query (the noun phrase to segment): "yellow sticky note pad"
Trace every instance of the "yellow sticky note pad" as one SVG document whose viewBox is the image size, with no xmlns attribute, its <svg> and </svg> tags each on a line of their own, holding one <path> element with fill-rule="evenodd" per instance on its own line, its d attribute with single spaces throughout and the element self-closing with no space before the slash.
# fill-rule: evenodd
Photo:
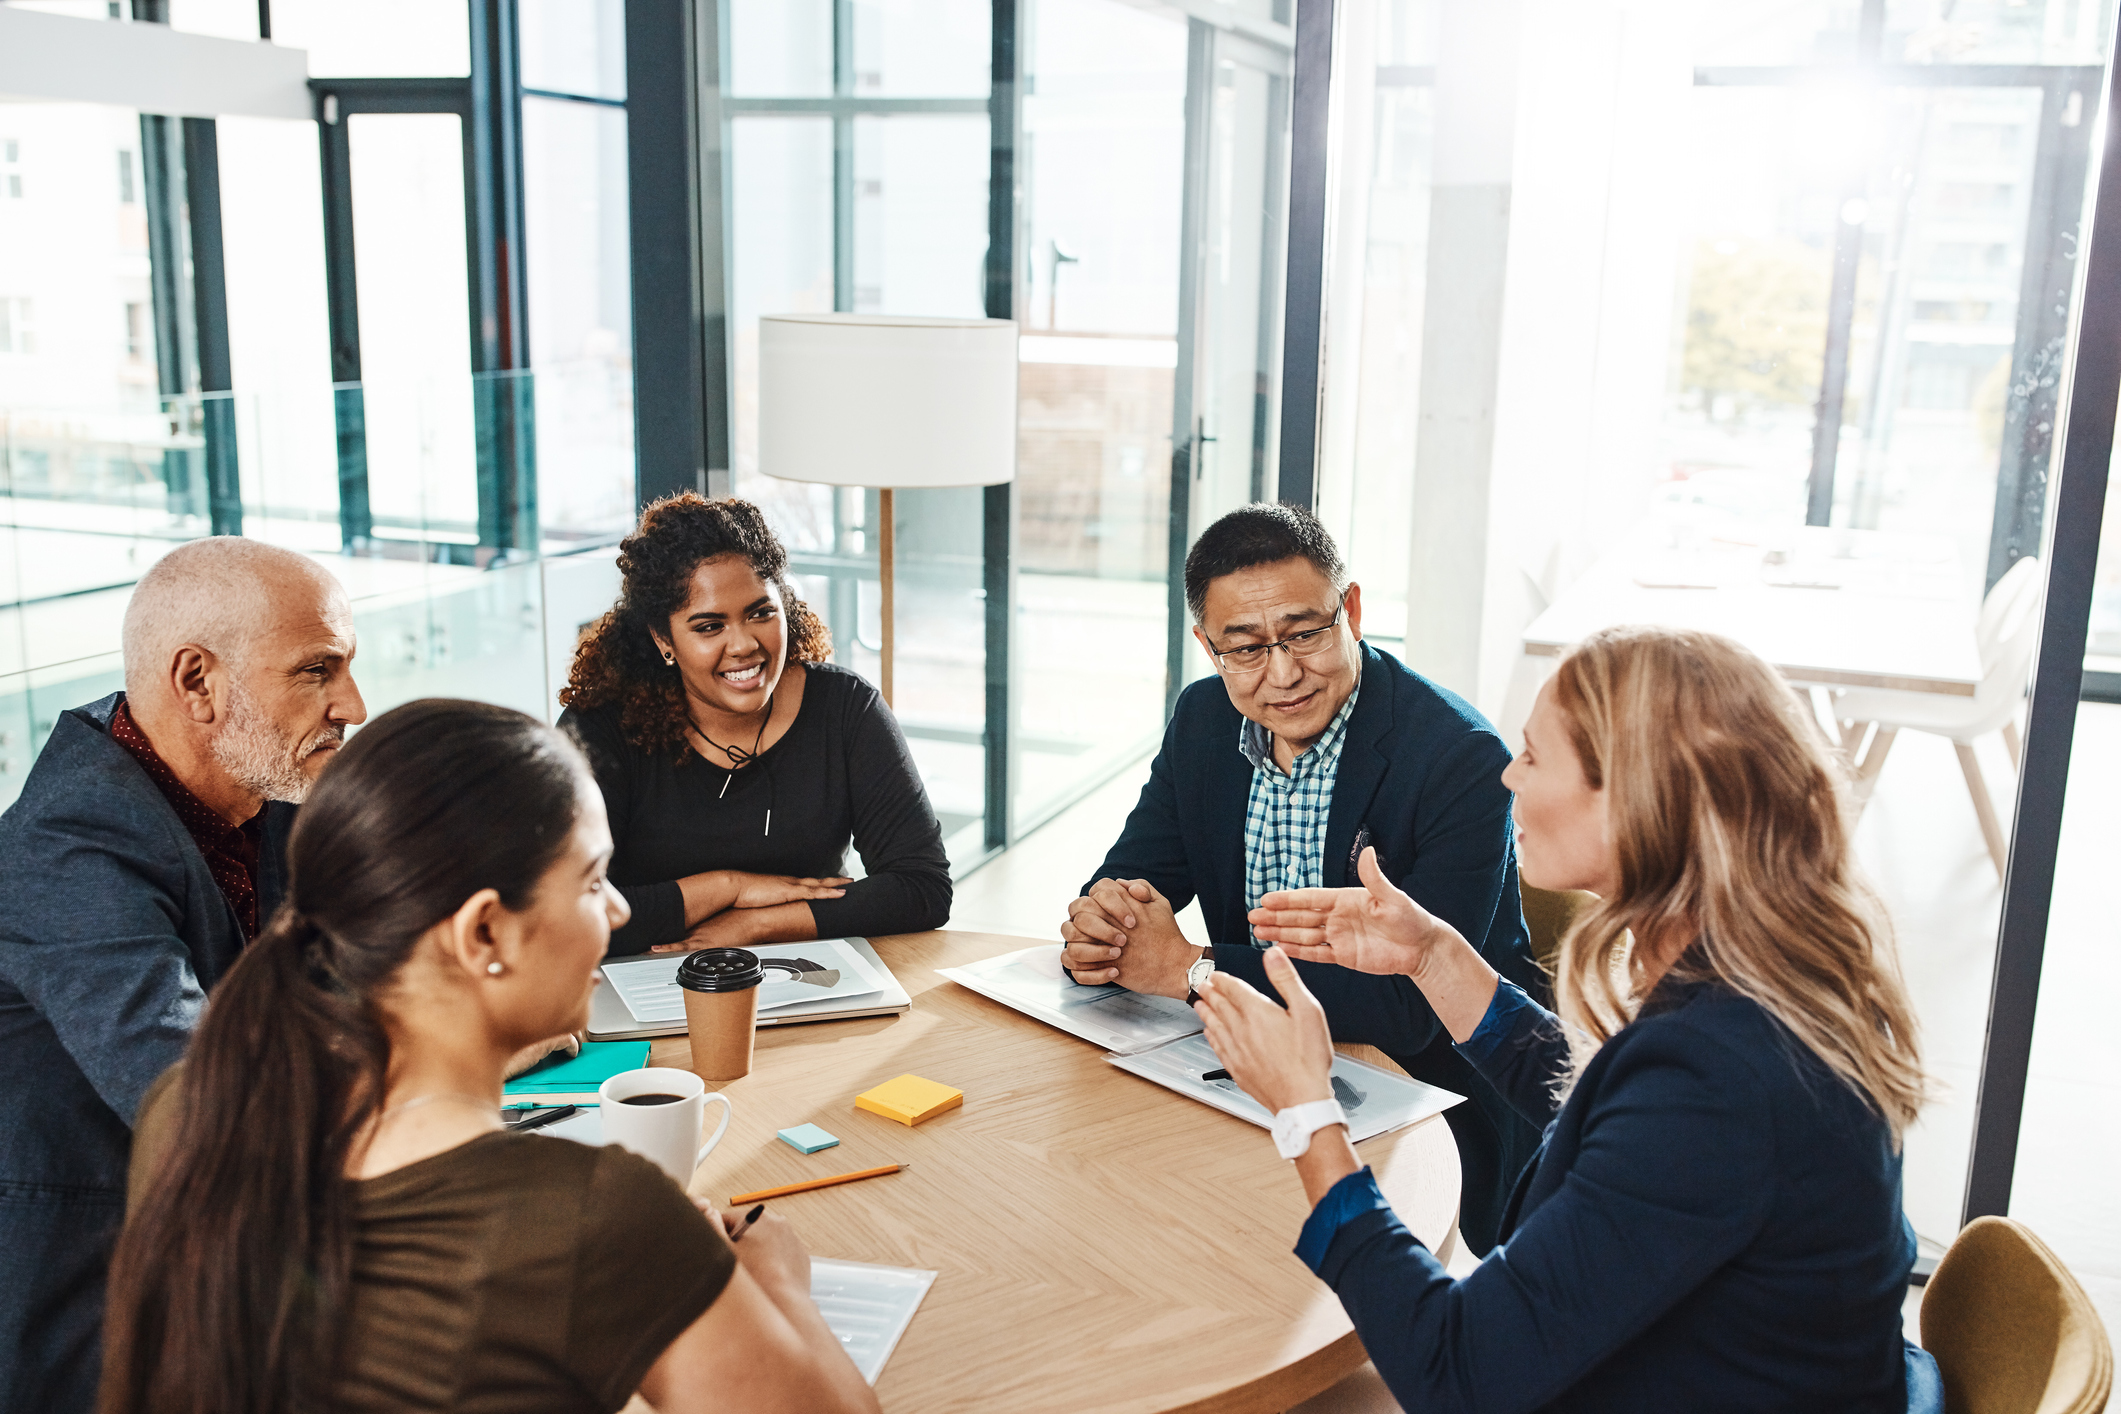
<svg viewBox="0 0 2121 1414">
<path fill-rule="evenodd" d="M 963 1091 L 906 1073 L 858 1095 L 855 1101 L 856 1107 L 912 1127 L 938 1114 L 963 1106 Z"/>
</svg>

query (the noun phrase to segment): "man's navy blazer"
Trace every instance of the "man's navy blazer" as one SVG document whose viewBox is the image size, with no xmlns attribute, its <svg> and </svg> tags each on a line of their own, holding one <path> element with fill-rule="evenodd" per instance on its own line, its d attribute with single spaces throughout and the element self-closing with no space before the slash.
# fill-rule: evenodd
<svg viewBox="0 0 2121 1414">
<path fill-rule="evenodd" d="M 0 823 L 0 1072 L 8 1119 L 0 1125 L 0 1409 L 87 1410 L 94 1401 L 104 1268 L 124 1207 L 132 1122 L 149 1084 L 181 1057 L 210 990 L 233 964 L 245 943 L 242 927 L 177 813 L 131 753 L 108 732 L 121 692 L 61 715 L 15 802 Z M 271 802 L 265 808 L 259 887 L 260 919 L 269 918 L 286 891 L 285 846 L 295 807 Z"/>
<path fill-rule="evenodd" d="M 1509 794 L 1499 779 L 1512 758 L 1497 733 L 1469 703 L 1410 670 L 1394 656 L 1365 643 L 1359 696 L 1350 718 L 1334 784 L 1324 850 L 1322 882 L 1328 888 L 1359 886 L 1356 864 L 1362 845 L 1373 846 L 1384 872 L 1421 905 L 1455 927 L 1497 970 L 1535 996 L 1547 996 L 1546 980 L 1531 957 L 1518 889 Z M 1247 923 L 1245 825 L 1253 768 L 1238 746 L 1243 721 L 1219 677 L 1195 682 L 1182 693 L 1139 801 L 1095 878 L 1145 878 L 1179 910 L 1198 897 L 1220 969 L 1237 973 L 1272 996 Z M 1306 983 L 1327 1007 L 1336 1040 L 1372 1043 L 1396 1056 L 1413 1057 L 1447 1036 L 1411 978 L 1367 976 L 1330 965 L 1298 963 Z"/>
</svg>

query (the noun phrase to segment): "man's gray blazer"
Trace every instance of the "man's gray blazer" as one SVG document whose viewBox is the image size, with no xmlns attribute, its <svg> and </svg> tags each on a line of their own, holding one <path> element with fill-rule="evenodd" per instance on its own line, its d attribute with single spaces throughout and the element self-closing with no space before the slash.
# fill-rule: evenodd
<svg viewBox="0 0 2121 1414">
<path fill-rule="evenodd" d="M 131 1130 L 140 1098 L 158 1075 L 180 1058 L 212 988 L 245 946 L 240 924 L 179 817 L 131 753 L 108 733 L 121 692 L 61 715 L 14 805 L 0 816 L 0 1160 L 0 1411 L 89 1411 L 95 1400 L 105 1266 L 123 1214 Z M 285 893 L 285 844 L 295 807 L 269 803 L 261 848 L 259 917 L 268 919 Z"/>
</svg>

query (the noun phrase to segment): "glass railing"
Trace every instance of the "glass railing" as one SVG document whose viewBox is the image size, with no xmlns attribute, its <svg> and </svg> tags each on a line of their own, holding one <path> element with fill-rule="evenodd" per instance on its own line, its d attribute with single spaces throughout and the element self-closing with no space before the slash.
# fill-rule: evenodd
<svg viewBox="0 0 2121 1414">
<path fill-rule="evenodd" d="M 149 399 L 132 406 L 0 407 L 0 808 L 12 801 L 59 713 L 121 687 L 120 622 L 133 582 L 173 545 L 205 534 L 237 532 L 317 556 L 347 586 L 359 636 L 359 680 L 372 713 L 419 696 L 453 695 L 500 702 L 551 720 L 579 631 L 611 605 L 619 587 L 611 547 L 634 523 L 631 381 L 600 365 L 391 384 L 379 382 Z"/>
</svg>

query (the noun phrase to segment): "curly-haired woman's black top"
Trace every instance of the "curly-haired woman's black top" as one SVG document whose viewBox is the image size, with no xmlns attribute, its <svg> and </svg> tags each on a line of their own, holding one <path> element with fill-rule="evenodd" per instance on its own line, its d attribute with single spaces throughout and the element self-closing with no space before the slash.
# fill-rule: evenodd
<svg viewBox="0 0 2121 1414">
<path fill-rule="evenodd" d="M 603 792 L 615 845 L 609 875 L 633 907 L 632 921 L 612 935 L 612 955 L 639 953 L 686 936 L 684 905 L 677 879 L 715 869 L 812 877 L 839 874 L 851 840 L 867 873 L 838 898 L 809 901 L 820 937 L 867 936 L 924 931 L 948 920 L 953 887 L 941 831 L 895 718 L 868 680 L 830 663 L 809 665 L 799 712 L 783 738 L 747 767 L 732 773 L 687 750 L 680 756 L 646 752 L 627 742 L 619 728 L 619 705 L 564 711 L 559 723 L 584 747 Z"/>
</svg>

